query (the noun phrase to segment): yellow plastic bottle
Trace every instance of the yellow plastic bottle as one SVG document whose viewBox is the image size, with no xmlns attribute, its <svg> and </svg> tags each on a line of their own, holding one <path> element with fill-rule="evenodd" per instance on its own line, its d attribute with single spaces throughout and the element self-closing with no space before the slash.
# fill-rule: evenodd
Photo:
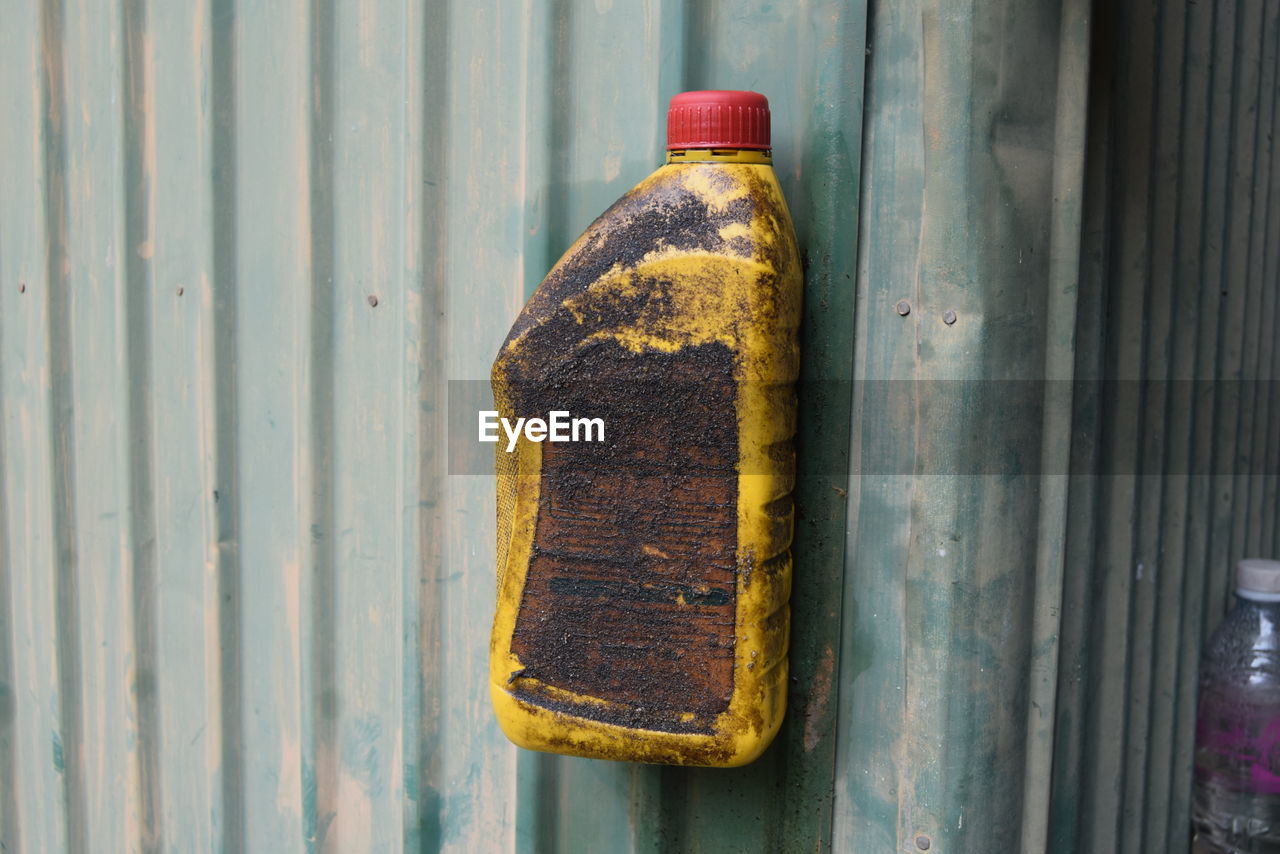
<svg viewBox="0 0 1280 854">
<path fill-rule="evenodd" d="M 548 441 L 550 429 L 527 429 L 497 443 L 498 505 L 498 598 L 490 651 L 490 689 L 498 720 L 511 740 L 525 748 L 608 759 L 692 765 L 737 766 L 759 757 L 777 732 L 785 710 L 793 516 L 795 400 L 802 273 L 791 219 L 771 165 L 768 101 L 756 92 L 714 92 L 677 94 L 668 113 L 668 161 L 593 222 L 548 274 L 515 322 L 492 367 L 497 412 L 509 425 L 561 419 L 560 441 Z"/>
</svg>

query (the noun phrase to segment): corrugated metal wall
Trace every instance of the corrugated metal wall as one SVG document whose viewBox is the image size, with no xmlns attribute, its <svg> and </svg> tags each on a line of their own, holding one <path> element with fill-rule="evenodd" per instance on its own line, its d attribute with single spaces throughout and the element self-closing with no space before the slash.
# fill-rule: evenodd
<svg viewBox="0 0 1280 854">
<path fill-rule="evenodd" d="M 1089 155 L 1076 360 L 1078 384 L 1072 471 L 1107 472 L 1112 477 L 1073 477 L 1071 490 L 1051 851 L 1185 851 L 1199 646 L 1228 607 L 1235 560 L 1245 556 L 1279 556 L 1277 495 L 1280 446 L 1279 348 L 1280 172 L 1276 151 L 1280 5 L 1258 1 L 1208 2 L 1099 4 L 1092 61 Z"/>
<path fill-rule="evenodd" d="M 874 3 L 558 0 L 548 2 L 3 0 L 0 11 L 0 601 L 0 850 L 842 851 L 1023 852 L 1183 850 L 1197 643 L 1224 606 L 1231 558 L 1276 549 L 1277 400 L 1273 387 L 1212 381 L 1275 377 L 1280 168 L 1270 169 L 1277 75 L 1276 9 L 1261 1 L 1115 4 L 1091 22 L 1087 0 Z M 448 380 L 480 380 L 523 299 L 581 228 L 657 163 L 665 99 L 684 88 L 758 88 L 773 101 L 777 167 L 795 217 L 807 270 L 790 713 L 777 743 L 757 764 L 730 772 L 633 766 L 521 753 L 504 741 L 488 711 L 485 659 L 493 597 L 493 480 L 448 473 L 445 432 Z M 918 381 L 965 381 L 959 402 Z M 1170 378 L 1201 383 L 1095 383 Z"/>
</svg>

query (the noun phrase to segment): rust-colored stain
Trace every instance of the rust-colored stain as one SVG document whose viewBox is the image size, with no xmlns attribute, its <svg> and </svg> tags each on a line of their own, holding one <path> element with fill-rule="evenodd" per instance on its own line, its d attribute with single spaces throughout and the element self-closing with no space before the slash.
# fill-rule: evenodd
<svg viewBox="0 0 1280 854">
<path fill-rule="evenodd" d="M 828 645 L 824 648 L 821 659 L 814 675 L 810 696 L 804 710 L 804 726 L 803 741 L 806 752 L 814 750 L 818 745 L 823 735 L 823 723 L 829 706 L 834 669 L 834 655 L 832 647 Z"/>
<path fill-rule="evenodd" d="M 604 418 L 605 424 L 622 425 L 609 442 L 545 446 L 534 548 L 511 647 L 526 667 L 514 683 L 515 696 L 585 717 L 639 728 L 675 732 L 711 732 L 715 716 L 727 710 L 733 686 L 737 475 L 737 429 L 733 414 L 732 353 L 721 343 L 686 348 L 676 353 L 633 353 L 611 342 L 599 342 L 587 348 L 571 369 L 595 378 L 585 393 L 564 395 L 565 383 L 555 380 L 524 397 L 525 411 L 536 412 L 563 406 Z M 557 701 L 539 689 L 538 682 L 608 701 L 610 705 Z"/>
</svg>

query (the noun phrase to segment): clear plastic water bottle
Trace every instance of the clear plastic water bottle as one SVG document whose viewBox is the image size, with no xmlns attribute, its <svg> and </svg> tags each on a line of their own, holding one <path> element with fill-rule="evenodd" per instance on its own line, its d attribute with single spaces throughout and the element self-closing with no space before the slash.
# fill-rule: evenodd
<svg viewBox="0 0 1280 854">
<path fill-rule="evenodd" d="M 1196 735 L 1195 774 L 1192 814 L 1195 837 L 1193 852 L 1208 854 L 1280 854 L 1280 560 L 1245 559 L 1237 567 L 1237 603 L 1212 636 L 1202 658 Z"/>
</svg>

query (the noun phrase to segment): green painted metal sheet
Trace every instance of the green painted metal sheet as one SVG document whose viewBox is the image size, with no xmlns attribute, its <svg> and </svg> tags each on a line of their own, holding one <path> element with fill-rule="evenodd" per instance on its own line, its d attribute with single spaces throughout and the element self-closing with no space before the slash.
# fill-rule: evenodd
<svg viewBox="0 0 1280 854">
<path fill-rule="evenodd" d="M 1280 399 L 1273 381 L 1279 366 L 1280 165 L 1275 163 L 1280 19 L 1274 4 L 1062 0 L 949 2 L 622 0 L 283 0 L 0 0 L 0 681 L 0 851 L 768 851 L 1093 852 L 1186 849 L 1197 646 L 1225 607 L 1232 559 L 1279 550 Z M 777 169 L 795 219 L 806 267 L 790 709 L 778 741 L 757 764 L 734 770 L 662 768 L 520 753 L 502 737 L 488 711 L 486 657 L 493 596 L 493 479 L 449 473 L 448 383 L 481 379 L 523 300 L 580 230 L 659 161 L 666 99 L 690 88 L 755 88 L 772 99 Z"/>
<path fill-rule="evenodd" d="M 1197 667 L 1200 643 L 1225 612 L 1234 562 L 1245 555 L 1276 553 L 1275 381 L 1277 186 L 1272 139 L 1276 128 L 1277 15 L 1269 3 L 1188 3 L 1099 6 L 1094 24 L 1085 215 L 1076 354 L 1077 395 L 1072 471 L 1107 473 L 1105 477 L 1079 477 L 1071 490 L 1050 851 L 1187 850 Z"/>
</svg>

